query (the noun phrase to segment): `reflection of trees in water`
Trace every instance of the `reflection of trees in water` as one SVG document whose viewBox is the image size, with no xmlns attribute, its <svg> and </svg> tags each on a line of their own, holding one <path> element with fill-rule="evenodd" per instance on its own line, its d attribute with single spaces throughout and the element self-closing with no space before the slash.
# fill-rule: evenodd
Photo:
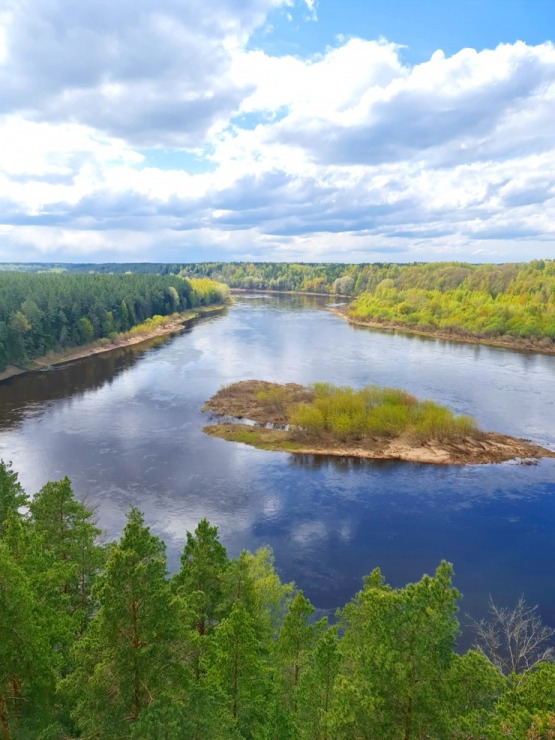
<svg viewBox="0 0 555 740">
<path fill-rule="evenodd" d="M 397 465 L 397 461 L 385 460 L 372 460 L 361 458 L 342 457 L 336 456 L 292 454 L 289 457 L 289 464 L 293 467 L 300 467 L 317 470 L 321 469 L 330 468 L 340 472 L 348 472 L 359 469 L 371 467 L 375 468 L 378 467 L 382 468 Z"/>
<path fill-rule="evenodd" d="M 265 307 L 272 306 L 287 311 L 292 312 L 296 311 L 300 308 L 309 308 L 314 309 L 321 308 L 334 301 L 333 296 L 304 295 L 283 293 L 283 294 L 276 293 L 254 292 L 244 293 L 236 293 L 233 297 L 238 302 L 244 300 L 249 302 L 249 304 L 255 304 L 258 299 Z"/>
<path fill-rule="evenodd" d="M 66 398 L 82 396 L 89 390 L 96 390 L 107 384 L 111 384 L 115 378 L 138 361 L 144 353 L 165 343 L 172 335 L 157 336 L 140 344 L 120 348 L 71 362 L 48 371 L 36 372 L 14 377 L 0 384 L 0 428 L 6 429 L 25 418 L 28 410 L 46 403 Z"/>
</svg>

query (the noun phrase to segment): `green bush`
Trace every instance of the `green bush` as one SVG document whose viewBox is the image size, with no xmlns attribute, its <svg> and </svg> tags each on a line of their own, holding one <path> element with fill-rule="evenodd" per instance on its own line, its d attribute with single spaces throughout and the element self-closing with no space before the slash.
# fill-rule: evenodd
<svg viewBox="0 0 555 740">
<path fill-rule="evenodd" d="M 289 405 L 287 412 L 288 421 L 295 430 L 309 436 L 328 434 L 340 441 L 354 440 L 366 437 L 397 437 L 405 433 L 416 441 L 458 439 L 476 432 L 476 423 L 469 416 L 455 416 L 451 411 L 428 400 L 419 402 L 414 396 L 401 389 L 367 386 L 358 391 L 347 387 L 335 387 L 328 384 L 319 383 L 311 386 L 312 401 Z M 258 395 L 260 400 L 268 398 L 268 391 Z"/>
</svg>

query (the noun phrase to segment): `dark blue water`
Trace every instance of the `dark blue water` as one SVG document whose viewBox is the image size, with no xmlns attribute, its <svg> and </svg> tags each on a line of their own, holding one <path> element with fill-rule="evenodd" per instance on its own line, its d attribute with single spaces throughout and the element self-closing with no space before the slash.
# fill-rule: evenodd
<svg viewBox="0 0 555 740">
<path fill-rule="evenodd" d="M 200 407 L 222 384 L 248 378 L 305 383 L 317 380 L 360 386 L 371 383 L 398 386 L 474 416 L 483 428 L 521 436 L 555 449 L 555 358 L 353 328 L 324 310 L 325 300 L 256 295 L 239 299 L 225 314 L 205 320 L 179 336 L 137 349 L 84 360 L 53 372 L 18 378 L 0 385 L 0 457 L 12 460 L 27 490 L 34 493 L 44 482 L 69 474 L 77 493 L 98 508 L 98 518 L 108 537 L 119 534 L 129 504 L 140 506 L 153 530 L 167 542 L 170 567 L 175 568 L 186 534 L 204 516 L 220 527 L 221 538 L 231 554 L 270 544 L 282 579 L 295 581 L 321 610 L 331 613 L 353 596 L 364 575 L 379 565 L 389 583 L 398 586 L 433 570 L 443 557 L 455 564 L 456 585 L 464 595 L 460 613 L 483 614 L 489 594 L 498 602 L 512 604 L 522 593 L 529 603 L 539 603 L 545 620 L 555 626 L 555 459 L 528 466 L 511 463 L 488 466 L 451 467 L 306 458 L 266 452 L 208 437 L 201 432 L 207 420 Z"/>
</svg>

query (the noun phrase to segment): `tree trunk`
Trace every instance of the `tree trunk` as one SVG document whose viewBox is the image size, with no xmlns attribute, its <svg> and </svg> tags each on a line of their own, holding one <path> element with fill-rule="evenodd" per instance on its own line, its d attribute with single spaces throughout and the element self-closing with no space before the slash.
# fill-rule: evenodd
<svg viewBox="0 0 555 740">
<path fill-rule="evenodd" d="M 11 740 L 11 735 L 10 731 L 9 720 L 5 698 L 3 695 L 0 695 L 0 726 L 2 734 L 2 740 Z"/>
</svg>

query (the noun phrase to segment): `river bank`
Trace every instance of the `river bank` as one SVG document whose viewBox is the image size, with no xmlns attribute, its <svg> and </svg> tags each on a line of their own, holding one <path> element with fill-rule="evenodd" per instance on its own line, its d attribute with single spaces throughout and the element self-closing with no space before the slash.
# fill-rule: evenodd
<svg viewBox="0 0 555 740">
<path fill-rule="evenodd" d="M 510 340 L 492 337 L 485 338 L 472 335 L 458 334 L 438 329 L 419 329 L 392 322 L 383 322 L 367 319 L 356 318 L 348 314 L 348 303 L 343 306 L 331 306 L 327 309 L 336 316 L 345 320 L 352 325 L 357 326 L 445 340 L 452 342 L 496 347 L 521 352 L 531 352 L 549 355 L 555 355 L 555 343 L 551 342 L 548 344 L 545 339 L 521 339 L 515 338 Z M 352 296 L 342 294 L 322 293 L 303 291 L 289 291 L 261 289 L 230 288 L 231 294 L 246 294 L 250 293 L 284 295 L 297 295 L 321 297 L 346 300 L 352 300 Z"/>
<path fill-rule="evenodd" d="M 311 296 L 333 298 L 351 299 L 351 296 L 342 294 L 305 291 L 283 290 L 262 289 L 246 288 L 230 288 L 230 293 L 241 294 L 246 294 L 253 293 L 266 294 L 289 295 L 296 295 Z"/>
<path fill-rule="evenodd" d="M 501 338 L 497 339 L 492 337 L 484 338 L 468 335 L 452 333 L 438 329 L 420 329 L 412 328 L 402 324 L 355 318 L 347 313 L 348 307 L 328 307 L 329 312 L 346 321 L 351 325 L 381 330 L 421 336 L 466 344 L 477 344 L 522 352 L 531 352 L 549 355 L 555 355 L 555 343 L 541 344 L 546 340 L 520 339 L 505 340 Z"/>
<path fill-rule="evenodd" d="M 219 421 L 204 428 L 206 434 L 229 441 L 241 442 L 260 449 L 286 452 L 298 455 L 327 456 L 379 460 L 393 460 L 440 465 L 473 465 L 499 463 L 515 460 L 526 463 L 546 457 L 555 458 L 555 452 L 534 444 L 527 440 L 477 429 L 465 433 L 425 438 L 419 437 L 409 430 L 395 435 L 366 434 L 347 441 L 325 431 L 311 434 L 299 427 L 291 427 L 289 419 L 292 406 L 296 403 L 303 405 L 311 403 L 311 390 L 295 384 L 280 385 L 256 380 L 248 380 L 223 387 L 204 404 L 203 411 L 211 412 Z"/>
<path fill-rule="evenodd" d="M 165 320 L 143 330 L 125 332 L 109 338 L 59 352 L 52 352 L 34 359 L 32 365 L 28 367 L 9 365 L 4 371 L 0 372 L 0 383 L 13 377 L 27 373 L 45 371 L 52 367 L 65 364 L 91 356 L 138 344 L 153 338 L 177 332 L 181 330 L 197 318 L 219 312 L 227 307 L 223 304 L 215 304 L 210 306 L 203 306 L 178 314 L 174 314 L 165 318 Z"/>
</svg>

